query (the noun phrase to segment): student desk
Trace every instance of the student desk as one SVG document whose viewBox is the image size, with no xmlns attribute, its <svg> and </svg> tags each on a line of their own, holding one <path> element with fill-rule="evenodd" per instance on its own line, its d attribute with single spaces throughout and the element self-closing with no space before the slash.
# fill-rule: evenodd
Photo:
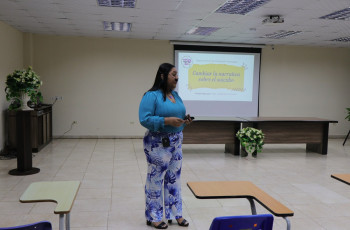
<svg viewBox="0 0 350 230">
<path fill-rule="evenodd" d="M 332 174 L 331 177 L 342 182 L 347 184 L 350 185 L 350 174 Z"/>
<path fill-rule="evenodd" d="M 293 216 L 294 212 L 275 199 L 269 195 L 252 183 L 248 181 L 211 181 L 209 182 L 188 182 L 187 184 L 191 191 L 192 191 L 196 198 L 203 199 L 212 199 L 235 198 L 246 198 L 250 203 L 253 216 L 257 214 L 254 202 L 255 199 L 259 203 L 274 215 L 279 217 L 283 217 L 287 223 L 287 230 L 290 230 L 291 226 L 288 216 Z"/>
<path fill-rule="evenodd" d="M 72 207 L 80 185 L 80 181 L 47 181 L 43 182 L 35 182 L 30 184 L 30 185 L 22 195 L 20 198 L 20 202 L 24 203 L 39 202 L 53 202 L 58 203 L 54 211 L 55 214 L 59 214 L 59 230 L 64 230 L 64 215 L 66 215 L 66 230 L 70 230 L 70 212 Z"/>
</svg>

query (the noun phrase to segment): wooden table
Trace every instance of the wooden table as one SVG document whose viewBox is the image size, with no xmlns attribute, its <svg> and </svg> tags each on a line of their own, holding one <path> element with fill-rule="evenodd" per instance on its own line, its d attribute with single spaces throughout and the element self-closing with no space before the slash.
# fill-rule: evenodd
<svg viewBox="0 0 350 230">
<path fill-rule="evenodd" d="M 344 183 L 350 185 L 350 174 L 332 174 L 331 177 Z"/>
<path fill-rule="evenodd" d="M 265 136 L 264 142 L 268 144 L 283 143 L 287 144 L 298 143 L 306 143 L 306 150 L 315 152 L 326 155 L 328 150 L 328 145 L 329 123 L 336 123 L 338 121 L 312 117 L 196 117 L 192 124 L 185 127 L 183 131 L 184 138 L 183 143 L 186 144 L 225 144 L 225 153 L 232 153 L 235 155 L 239 155 L 240 149 L 240 142 L 236 137 L 237 132 L 241 127 L 253 127 L 262 130 Z"/>
<path fill-rule="evenodd" d="M 80 181 L 47 181 L 43 182 L 35 182 L 30 185 L 22 195 L 20 198 L 20 202 L 24 203 L 39 202 L 53 202 L 58 203 L 54 211 L 55 214 L 59 214 L 59 230 L 64 230 L 64 215 L 66 215 L 66 229 L 69 230 L 70 228 L 70 212 L 72 207 L 80 185 Z"/>
<path fill-rule="evenodd" d="M 225 153 L 232 153 L 235 155 L 239 155 L 240 147 L 240 141 L 236 137 L 236 132 L 241 128 L 241 124 L 244 120 L 240 118 L 232 117 L 196 117 L 192 124 L 185 127 L 183 131 L 183 137 L 184 135 L 183 144 L 225 144 Z"/>
<path fill-rule="evenodd" d="M 243 127 L 253 127 L 262 130 L 265 136 L 264 141 L 265 144 L 274 143 L 287 143 L 285 144 L 294 143 L 306 143 L 306 150 L 316 152 L 325 155 L 327 154 L 328 146 L 329 123 L 338 123 L 338 121 L 319 118 L 311 117 L 244 117 L 245 123 L 243 123 Z"/>
<path fill-rule="evenodd" d="M 212 199 L 235 198 L 246 198 L 250 203 L 253 216 L 257 214 L 254 202 L 255 199 L 259 203 L 274 215 L 279 217 L 283 217 L 287 223 L 287 230 L 290 230 L 291 225 L 288 217 L 294 215 L 294 212 L 272 197 L 252 183 L 248 181 L 211 181 L 207 182 L 188 182 L 187 184 L 191 191 L 192 191 L 196 198 L 203 199 Z"/>
</svg>

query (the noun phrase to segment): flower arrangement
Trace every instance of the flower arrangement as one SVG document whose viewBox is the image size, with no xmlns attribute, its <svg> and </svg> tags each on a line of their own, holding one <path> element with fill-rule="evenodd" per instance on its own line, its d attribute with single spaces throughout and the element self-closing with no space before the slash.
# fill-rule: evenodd
<svg viewBox="0 0 350 230">
<path fill-rule="evenodd" d="M 349 122 L 350 120 L 350 108 L 346 108 L 348 113 L 347 117 L 344 118 L 348 120 Z"/>
<path fill-rule="evenodd" d="M 32 103 L 36 104 L 42 100 L 42 95 L 39 89 L 42 83 L 39 76 L 33 71 L 31 65 L 25 70 L 16 70 L 11 74 L 7 76 L 5 92 L 6 92 L 6 97 L 7 101 L 11 101 L 12 102 L 8 109 L 16 109 L 24 103 L 21 101 L 22 94 L 26 94 L 29 96 Z"/>
<path fill-rule="evenodd" d="M 262 131 L 251 127 L 247 127 L 242 129 L 241 129 L 236 133 L 236 137 L 240 140 L 242 147 L 246 150 L 250 152 L 256 151 L 257 152 L 261 152 L 264 144 L 264 135 Z"/>
</svg>

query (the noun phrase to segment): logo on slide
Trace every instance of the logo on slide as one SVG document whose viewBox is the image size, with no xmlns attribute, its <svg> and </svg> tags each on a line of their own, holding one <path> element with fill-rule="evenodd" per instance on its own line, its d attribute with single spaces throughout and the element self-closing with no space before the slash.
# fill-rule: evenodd
<svg viewBox="0 0 350 230">
<path fill-rule="evenodd" d="M 182 66 L 185 68 L 190 68 L 192 65 L 193 64 L 192 61 L 191 57 L 187 56 L 184 56 L 181 60 Z"/>
</svg>

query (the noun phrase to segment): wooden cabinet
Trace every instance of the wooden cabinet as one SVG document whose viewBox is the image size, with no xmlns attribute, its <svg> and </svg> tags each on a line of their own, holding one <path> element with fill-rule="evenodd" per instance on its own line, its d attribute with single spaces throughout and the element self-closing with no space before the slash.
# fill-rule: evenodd
<svg viewBox="0 0 350 230">
<path fill-rule="evenodd" d="M 31 134 L 32 152 L 38 152 L 49 143 L 52 139 L 52 105 L 43 105 L 42 107 L 36 108 L 30 112 Z M 8 147 L 12 149 L 17 149 L 16 137 L 17 137 L 16 117 L 17 111 L 13 110 L 7 110 L 8 136 Z"/>
</svg>

